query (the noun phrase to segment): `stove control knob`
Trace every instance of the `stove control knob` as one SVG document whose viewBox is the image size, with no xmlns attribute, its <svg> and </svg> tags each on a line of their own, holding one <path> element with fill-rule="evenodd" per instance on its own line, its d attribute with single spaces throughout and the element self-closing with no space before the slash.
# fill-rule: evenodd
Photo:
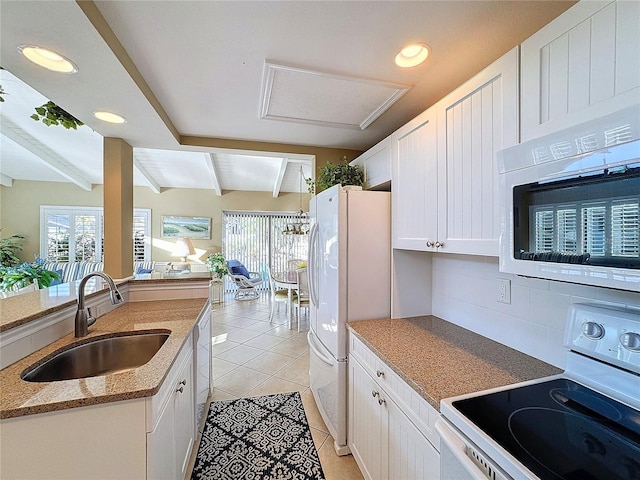
<svg viewBox="0 0 640 480">
<path fill-rule="evenodd" d="M 633 332 L 626 332 L 621 334 L 619 338 L 620 344 L 625 348 L 633 352 L 640 352 L 640 334 Z"/>
<path fill-rule="evenodd" d="M 588 338 L 593 340 L 597 340 L 603 338 L 605 333 L 605 330 L 602 324 L 590 321 L 582 323 L 582 333 Z"/>
</svg>

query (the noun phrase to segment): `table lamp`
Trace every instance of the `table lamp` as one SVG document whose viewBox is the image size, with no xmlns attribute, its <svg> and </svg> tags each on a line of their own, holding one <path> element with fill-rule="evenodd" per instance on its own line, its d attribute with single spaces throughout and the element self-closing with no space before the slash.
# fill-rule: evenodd
<svg viewBox="0 0 640 480">
<path fill-rule="evenodd" d="M 193 245 L 189 238 L 178 238 L 173 250 L 172 251 L 171 256 L 176 257 L 180 257 L 180 263 L 172 262 L 171 266 L 171 270 L 176 270 L 181 271 L 190 270 L 190 266 L 187 260 L 187 256 L 192 255 L 196 253 Z"/>
</svg>

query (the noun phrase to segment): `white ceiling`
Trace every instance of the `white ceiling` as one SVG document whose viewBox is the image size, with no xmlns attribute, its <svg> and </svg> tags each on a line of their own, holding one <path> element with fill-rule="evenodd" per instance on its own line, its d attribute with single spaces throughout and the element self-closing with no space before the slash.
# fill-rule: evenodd
<svg viewBox="0 0 640 480">
<path fill-rule="evenodd" d="M 13 180 L 66 181 L 87 189 L 102 182 L 102 136 L 122 138 L 134 147 L 134 182 L 159 192 L 164 188 L 192 188 L 269 191 L 274 193 L 300 191 L 300 166 L 306 178 L 312 174 L 312 159 L 309 155 L 221 150 L 203 147 L 197 137 L 366 150 L 526 38 L 576 2 L 572 1 L 99 1 L 0 1 L 0 61 L 6 71 L 0 71 L 5 102 L 0 104 L 0 181 L 9 187 Z M 35 44 L 51 48 L 73 60 L 80 70 L 74 75 L 55 74 L 29 63 L 17 50 L 19 44 Z M 48 98 L 87 124 L 76 131 L 47 126 L 28 118 L 34 107 L 46 102 Z M 429 44 L 432 54 L 424 65 L 405 70 L 395 66 L 392 60 L 401 47 L 414 40 Z M 110 110 L 128 118 L 125 125 L 109 125 L 92 118 L 93 110 Z"/>
</svg>

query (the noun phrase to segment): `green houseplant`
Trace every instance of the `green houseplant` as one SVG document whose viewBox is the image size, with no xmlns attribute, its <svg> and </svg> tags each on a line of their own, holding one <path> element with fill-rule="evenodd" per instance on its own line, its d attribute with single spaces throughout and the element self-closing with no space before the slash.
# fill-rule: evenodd
<svg viewBox="0 0 640 480">
<path fill-rule="evenodd" d="M 224 275 L 228 273 L 228 269 L 227 267 L 225 258 L 222 253 L 218 252 L 217 253 L 206 256 L 205 262 L 211 272 L 215 274 L 214 280 L 221 280 Z"/>
<path fill-rule="evenodd" d="M 305 179 L 308 186 L 308 193 L 315 194 L 317 190 L 324 190 L 336 184 L 359 186 L 363 186 L 364 182 L 364 173 L 361 166 L 354 165 L 350 165 L 347 160 L 347 156 L 343 156 L 339 164 L 334 165 L 329 162 L 320 169 L 320 174 L 314 182 L 311 178 Z"/>
<path fill-rule="evenodd" d="M 17 252 L 22 250 L 22 241 L 25 237 L 19 234 L 15 234 L 5 238 L 0 239 L 0 265 L 8 266 L 14 266 L 20 264 L 21 260 L 17 255 Z"/>
<path fill-rule="evenodd" d="M 35 108 L 36 113 L 35 113 L 30 117 L 36 121 L 42 121 L 46 126 L 60 125 L 67 129 L 72 129 L 76 130 L 78 126 L 84 125 L 85 124 L 53 102 L 49 101 L 41 106 Z"/>
<path fill-rule="evenodd" d="M 7 291 L 22 288 L 28 286 L 36 280 L 40 289 L 49 287 L 54 280 L 60 280 L 60 275 L 56 272 L 44 269 L 43 266 L 44 261 L 39 258 L 31 263 L 25 262 L 17 266 L 6 266 L 0 265 L 0 290 Z"/>
</svg>

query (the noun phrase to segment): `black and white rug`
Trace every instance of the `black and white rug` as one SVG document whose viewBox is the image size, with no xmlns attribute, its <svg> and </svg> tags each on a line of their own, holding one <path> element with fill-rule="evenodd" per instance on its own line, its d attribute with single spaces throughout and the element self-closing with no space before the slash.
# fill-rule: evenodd
<svg viewBox="0 0 640 480">
<path fill-rule="evenodd" d="M 308 424 L 299 392 L 287 393 L 226 401 L 216 401 L 211 403 L 198 451 L 191 479 L 246 480 L 324 480 L 324 475 Z"/>
</svg>

